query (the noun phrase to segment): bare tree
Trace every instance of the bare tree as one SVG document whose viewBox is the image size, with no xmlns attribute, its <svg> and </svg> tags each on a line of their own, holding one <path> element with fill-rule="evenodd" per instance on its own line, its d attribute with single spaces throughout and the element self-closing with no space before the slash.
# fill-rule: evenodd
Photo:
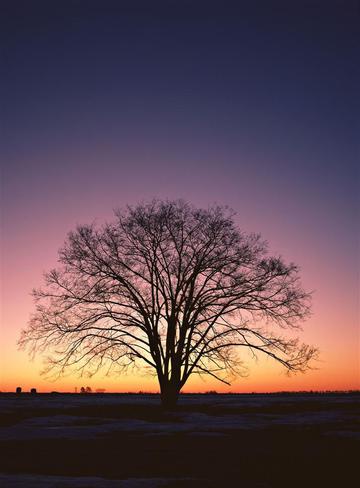
<svg viewBox="0 0 360 488">
<path fill-rule="evenodd" d="M 192 374 L 209 375 L 227 384 L 232 376 L 240 372 L 242 348 L 269 356 L 280 363 L 289 371 L 305 371 L 317 350 L 284 335 L 282 329 L 298 327 L 309 311 L 309 295 L 300 287 L 297 267 L 293 264 L 285 264 L 281 258 L 267 256 L 267 244 L 257 235 L 247 235 L 236 227 L 233 213 L 217 205 L 206 210 L 198 209 L 183 201 L 154 201 L 116 212 L 116 220 L 98 229 L 95 225 L 80 226 L 70 234 L 59 254 L 60 267 L 47 273 L 45 289 L 33 291 L 37 307 L 27 329 L 22 332 L 20 345 L 29 346 L 31 353 L 52 351 L 47 370 L 61 374 L 72 367 L 83 373 L 93 374 L 103 367 L 120 371 L 142 362 L 156 374 L 160 385 L 162 404 L 168 408 L 175 406 L 181 389 Z"/>
</svg>

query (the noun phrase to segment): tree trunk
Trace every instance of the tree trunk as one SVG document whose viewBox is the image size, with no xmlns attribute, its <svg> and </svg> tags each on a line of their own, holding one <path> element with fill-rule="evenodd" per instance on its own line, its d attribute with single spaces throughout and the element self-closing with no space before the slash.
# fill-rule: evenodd
<svg viewBox="0 0 360 488">
<path fill-rule="evenodd" d="M 161 389 L 161 401 L 162 407 L 166 410 L 174 410 L 176 407 L 179 395 L 179 386 L 169 383 L 167 384 L 162 386 Z"/>
</svg>

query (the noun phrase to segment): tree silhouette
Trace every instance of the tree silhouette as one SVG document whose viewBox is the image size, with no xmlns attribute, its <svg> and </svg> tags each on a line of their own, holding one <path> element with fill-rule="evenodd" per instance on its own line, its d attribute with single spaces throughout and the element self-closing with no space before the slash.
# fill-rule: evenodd
<svg viewBox="0 0 360 488">
<path fill-rule="evenodd" d="M 34 291 L 36 311 L 20 338 L 20 344 L 34 353 L 51 351 L 46 372 L 61 374 L 70 368 L 92 375 L 104 366 L 110 371 L 122 371 L 141 362 L 157 375 L 163 405 L 168 408 L 175 406 L 180 390 L 192 374 L 209 375 L 227 384 L 233 375 L 241 373 L 241 349 L 246 348 L 255 355 L 262 353 L 281 363 L 289 371 L 305 371 L 317 350 L 283 335 L 283 329 L 296 328 L 309 312 L 309 295 L 300 287 L 297 267 L 293 264 L 285 264 L 281 258 L 267 256 L 267 244 L 257 235 L 247 235 L 236 227 L 233 213 L 218 205 L 205 210 L 198 209 L 183 201 L 154 201 L 116 212 L 116 220 L 99 228 L 94 225 L 79 226 L 70 234 L 59 254 L 60 267 L 47 273 L 45 289 Z"/>
</svg>

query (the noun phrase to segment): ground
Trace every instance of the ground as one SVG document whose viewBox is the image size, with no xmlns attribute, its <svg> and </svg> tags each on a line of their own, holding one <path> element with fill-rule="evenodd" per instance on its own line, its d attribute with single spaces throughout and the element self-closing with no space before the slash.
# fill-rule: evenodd
<svg viewBox="0 0 360 488">
<path fill-rule="evenodd" d="M 360 439 L 358 414 L 360 394 L 314 394 L 231 395 L 181 395 L 178 410 L 173 412 L 163 412 L 157 395 L 65 394 L 0 394 L 0 486 L 8 487 L 39 488 L 99 488 L 205 488 L 242 487 L 246 488 L 293 487 L 351 487 L 356 479 Z"/>
</svg>

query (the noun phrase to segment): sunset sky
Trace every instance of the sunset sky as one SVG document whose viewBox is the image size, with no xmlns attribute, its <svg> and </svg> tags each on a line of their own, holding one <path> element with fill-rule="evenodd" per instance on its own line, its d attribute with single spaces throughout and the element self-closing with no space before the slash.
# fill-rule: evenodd
<svg viewBox="0 0 360 488">
<path fill-rule="evenodd" d="M 30 290 L 41 285 L 43 272 L 57 265 L 57 253 L 69 231 L 79 223 L 103 222 L 111 219 L 113 209 L 155 197 L 172 199 L 183 198 L 202 208 L 214 203 L 229 205 L 237 212 L 236 221 L 247 232 L 260 232 L 269 243 L 272 252 L 300 265 L 303 287 L 313 291 L 313 315 L 304 324 L 301 340 L 318 346 L 321 354 L 315 371 L 288 378 L 279 366 L 260 356 L 257 363 L 247 356 L 250 374 L 227 387 L 213 380 L 190 379 L 184 391 L 256 391 L 346 389 L 359 389 L 359 180 L 356 163 L 359 153 L 358 15 L 355 1 L 185 1 L 14 1 L 1 2 L 3 52 L 1 120 L 1 280 L 0 391 L 12 391 L 16 388 L 67 391 L 87 385 L 109 391 L 158 391 L 156 380 L 140 372 L 110 379 L 101 374 L 89 380 L 69 376 L 53 383 L 40 376 L 42 357 L 30 362 L 27 353 L 18 351 L 17 341 L 34 308 Z"/>
</svg>

